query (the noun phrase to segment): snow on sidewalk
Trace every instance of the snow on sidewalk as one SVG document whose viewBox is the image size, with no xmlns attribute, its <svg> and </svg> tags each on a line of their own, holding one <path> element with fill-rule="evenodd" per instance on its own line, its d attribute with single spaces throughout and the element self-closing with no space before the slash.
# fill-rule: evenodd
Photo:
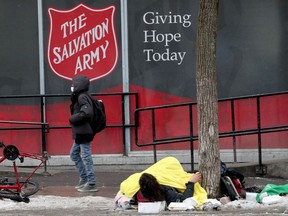
<svg viewBox="0 0 288 216">
<path fill-rule="evenodd" d="M 246 199 L 241 200 L 237 200 L 233 201 L 221 206 L 222 211 L 223 210 L 244 209 L 256 209 L 275 208 L 280 207 L 287 208 L 288 210 L 288 196 L 283 196 L 278 202 L 273 204 L 268 205 L 261 204 L 255 201 L 245 200 Z"/>
<path fill-rule="evenodd" d="M 91 209 L 106 210 L 110 211 L 116 208 L 111 197 L 109 198 L 97 196 L 73 197 L 68 197 L 40 195 L 37 195 L 30 197 L 30 203 L 17 202 L 7 199 L 0 200 L 0 211 L 25 210 L 32 210 L 43 209 L 47 210 L 52 209 L 74 209 L 78 208 L 85 209 Z M 221 210 L 225 211 L 226 210 L 254 210 L 274 208 L 284 208 L 288 209 L 288 196 L 283 196 L 279 202 L 270 205 L 266 205 L 260 204 L 254 201 L 244 200 L 237 200 L 233 201 L 221 206 Z"/>
<path fill-rule="evenodd" d="M 21 202 L 17 202 L 7 199 L 0 200 L 0 211 L 15 210 L 25 210 L 48 209 L 67 209 L 72 208 L 95 209 L 110 210 L 115 208 L 112 198 L 108 198 L 96 196 L 74 197 L 49 196 L 45 195 L 46 196 L 40 195 L 36 195 L 31 197 L 30 198 L 30 202 L 28 203 Z"/>
</svg>

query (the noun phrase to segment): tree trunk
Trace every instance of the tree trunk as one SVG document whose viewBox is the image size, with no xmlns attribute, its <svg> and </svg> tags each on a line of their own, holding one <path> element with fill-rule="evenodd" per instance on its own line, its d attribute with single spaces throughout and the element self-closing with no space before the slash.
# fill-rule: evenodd
<svg viewBox="0 0 288 216">
<path fill-rule="evenodd" d="M 196 56 L 196 79 L 197 97 L 198 125 L 199 147 L 198 151 L 199 157 L 199 169 L 202 174 L 202 185 L 207 192 L 209 198 L 215 198 L 219 196 L 220 190 L 220 155 L 219 148 L 218 125 L 218 106 L 217 87 L 216 64 L 216 46 L 217 24 L 217 20 L 219 0 L 200 0 L 200 5 L 198 17 L 198 24 Z"/>
</svg>

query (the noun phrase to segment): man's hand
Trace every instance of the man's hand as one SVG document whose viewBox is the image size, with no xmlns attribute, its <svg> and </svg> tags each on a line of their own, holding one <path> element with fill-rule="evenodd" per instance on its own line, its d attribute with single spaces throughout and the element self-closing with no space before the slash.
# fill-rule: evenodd
<svg viewBox="0 0 288 216">
<path fill-rule="evenodd" d="M 189 182 L 194 182 L 192 183 L 200 182 L 202 177 L 201 173 L 199 172 L 197 172 L 191 176 L 189 180 Z"/>
</svg>

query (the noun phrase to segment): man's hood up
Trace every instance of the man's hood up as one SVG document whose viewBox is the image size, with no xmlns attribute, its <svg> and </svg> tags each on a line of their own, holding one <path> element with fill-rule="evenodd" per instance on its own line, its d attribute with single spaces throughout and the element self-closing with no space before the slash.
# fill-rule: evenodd
<svg viewBox="0 0 288 216">
<path fill-rule="evenodd" d="M 84 92 L 89 90 L 90 83 L 89 78 L 83 75 L 78 75 L 80 76 L 77 76 L 72 79 L 72 83 L 74 88 L 74 93 L 76 94 L 80 94 L 78 93 Z"/>
</svg>

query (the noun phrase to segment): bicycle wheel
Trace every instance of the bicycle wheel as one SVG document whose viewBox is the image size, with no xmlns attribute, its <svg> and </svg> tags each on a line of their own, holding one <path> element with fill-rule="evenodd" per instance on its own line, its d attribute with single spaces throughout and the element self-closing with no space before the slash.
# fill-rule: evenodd
<svg viewBox="0 0 288 216">
<path fill-rule="evenodd" d="M 0 189 L 0 197 L 5 198 L 6 198 L 18 201 L 22 201 L 27 202 L 27 201 L 28 196 L 30 196 L 36 193 L 39 189 L 39 184 L 36 182 L 29 180 L 22 186 L 20 194 L 17 190 L 9 189 Z M 4 178 L 0 180 L 0 185 L 9 185 L 11 186 L 16 184 L 16 181 L 8 178 Z M 21 185 L 25 182 L 22 180 L 20 180 L 20 183 Z M 29 203 L 29 198 L 28 201 Z"/>
</svg>

